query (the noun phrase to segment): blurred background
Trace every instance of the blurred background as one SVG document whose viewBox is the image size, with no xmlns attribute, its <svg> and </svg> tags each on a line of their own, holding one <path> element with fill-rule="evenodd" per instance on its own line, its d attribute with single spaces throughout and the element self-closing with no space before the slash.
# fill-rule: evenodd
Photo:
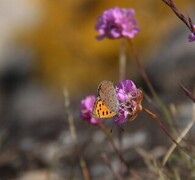
<svg viewBox="0 0 195 180">
<path fill-rule="evenodd" d="M 112 180 L 112 175 L 100 156 L 104 152 L 110 153 L 110 160 L 116 169 L 118 160 L 103 134 L 97 127 L 91 126 L 80 120 L 80 101 L 90 94 L 96 94 L 97 85 L 103 80 L 112 80 L 118 83 L 119 75 L 118 57 L 121 41 L 117 40 L 108 40 L 98 41 L 94 38 L 97 34 L 94 27 L 98 16 L 106 9 L 117 6 L 127 8 L 134 8 L 136 12 L 137 23 L 141 31 L 133 40 L 143 64 L 158 94 L 168 106 L 174 107 L 176 126 L 182 129 L 192 117 L 192 103 L 180 88 L 179 83 L 183 82 L 186 87 L 192 91 L 194 87 L 195 77 L 195 49 L 195 43 L 188 43 L 187 38 L 189 31 L 186 27 L 173 13 L 168 7 L 159 0 L 136 1 L 132 0 L 126 1 L 120 1 L 80 0 L 76 1 L 64 0 L 47 1 L 29 0 L 0 0 L 0 7 L 0 179 L 48 179 L 48 175 L 52 179 L 82 179 L 82 174 L 74 144 L 71 138 L 64 106 L 63 88 L 69 91 L 70 108 L 75 120 L 75 125 L 78 135 L 78 140 L 87 162 L 92 179 L 106 178 Z M 159 127 L 142 113 L 135 121 L 125 125 L 124 141 L 125 157 L 132 165 L 134 171 L 147 172 L 143 159 L 135 150 L 138 147 L 159 152 L 160 147 L 162 156 L 170 143 Z M 133 56 L 129 48 L 127 46 L 127 79 L 131 79 L 150 96 L 145 83 L 137 70 Z M 195 16 L 194 12 L 195 4 L 193 0 L 185 1 L 177 0 L 176 4 L 183 12 L 195 21 Z M 188 137 L 188 141 L 193 141 L 195 130 L 193 127 Z M 117 127 L 113 134 L 113 138 L 117 137 Z M 105 122 L 108 127 L 113 123 Z M 157 114 L 161 115 L 160 109 Z M 147 105 L 147 101 L 143 102 Z"/>
</svg>

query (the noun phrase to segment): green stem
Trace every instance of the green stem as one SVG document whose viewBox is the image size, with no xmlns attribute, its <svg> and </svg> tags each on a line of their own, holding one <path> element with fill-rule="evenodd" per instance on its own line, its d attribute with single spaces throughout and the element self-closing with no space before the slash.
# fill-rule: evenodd
<svg viewBox="0 0 195 180">
<path fill-rule="evenodd" d="M 126 40 L 127 39 L 123 38 L 121 39 L 121 43 L 119 55 L 119 81 L 122 81 L 126 79 L 126 64 L 127 60 L 126 53 Z M 123 145 L 122 141 L 123 137 L 123 133 L 120 129 L 118 133 L 119 150 L 120 155 L 122 158 L 123 150 Z M 121 173 L 121 176 L 122 178 L 124 173 L 123 169 L 122 165 L 120 169 L 119 170 L 120 175 Z"/>
<path fill-rule="evenodd" d="M 126 74 L 126 55 L 125 50 L 126 52 L 126 47 L 125 45 L 126 39 L 122 38 L 121 41 L 121 43 L 119 55 L 119 81 L 125 80 Z"/>
</svg>

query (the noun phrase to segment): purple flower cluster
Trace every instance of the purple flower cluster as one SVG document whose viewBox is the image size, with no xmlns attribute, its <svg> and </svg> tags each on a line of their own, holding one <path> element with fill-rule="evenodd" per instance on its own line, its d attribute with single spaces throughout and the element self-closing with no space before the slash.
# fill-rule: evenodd
<svg viewBox="0 0 195 180">
<path fill-rule="evenodd" d="M 118 99 L 120 105 L 118 114 L 114 117 L 114 122 L 118 124 L 121 124 L 127 121 L 128 120 L 133 120 L 142 109 L 142 105 L 141 105 L 143 98 L 143 94 L 141 90 L 136 88 L 136 85 L 130 80 L 126 80 L 119 83 L 118 84 L 116 88 L 117 99 Z"/>
<path fill-rule="evenodd" d="M 137 25 L 136 26 L 136 21 L 134 17 L 134 15 L 135 11 L 132 9 L 128 9 L 115 7 L 115 8 L 110 9 L 103 12 L 101 16 L 98 18 L 96 26 L 96 30 L 98 31 L 100 35 L 98 36 L 97 37 L 98 40 L 103 40 L 101 39 L 107 38 L 114 39 L 124 37 L 130 38 L 134 38 L 135 34 L 139 32 L 139 29 Z"/>
<path fill-rule="evenodd" d="M 192 34 L 189 34 L 188 38 L 188 42 L 192 42 L 195 41 L 195 33 L 190 33 Z"/>
<path fill-rule="evenodd" d="M 128 120 L 133 120 L 142 109 L 142 105 L 141 105 L 143 98 L 143 94 L 141 90 L 137 89 L 133 81 L 129 80 L 127 80 L 120 82 L 116 87 L 116 93 L 119 104 L 118 112 L 116 116 L 113 117 L 114 123 L 119 124 L 125 123 Z M 95 100 L 95 96 L 91 95 L 92 96 L 88 96 L 81 102 L 82 106 L 81 113 L 81 117 L 89 123 L 92 124 L 96 124 L 101 123 L 101 119 L 97 119 L 93 117 L 92 116 L 92 111 Z"/>
</svg>

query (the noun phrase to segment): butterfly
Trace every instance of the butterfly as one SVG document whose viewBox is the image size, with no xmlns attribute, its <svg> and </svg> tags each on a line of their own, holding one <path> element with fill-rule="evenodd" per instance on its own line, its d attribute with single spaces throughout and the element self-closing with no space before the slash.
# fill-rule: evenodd
<svg viewBox="0 0 195 180">
<path fill-rule="evenodd" d="M 92 114 L 93 117 L 98 118 L 110 118 L 115 116 L 116 114 L 117 116 L 119 104 L 116 93 L 115 88 L 112 81 L 102 81 L 98 87 L 98 97 L 97 97 L 93 107 Z"/>
</svg>

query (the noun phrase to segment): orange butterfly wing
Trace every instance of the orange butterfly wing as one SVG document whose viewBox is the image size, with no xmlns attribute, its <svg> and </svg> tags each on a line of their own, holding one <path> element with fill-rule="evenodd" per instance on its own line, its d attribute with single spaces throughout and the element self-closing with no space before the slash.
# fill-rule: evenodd
<svg viewBox="0 0 195 180">
<path fill-rule="evenodd" d="M 100 97 L 98 97 L 95 102 L 94 105 L 92 113 L 92 116 L 96 118 L 110 118 L 115 116 L 116 114 L 116 112 L 111 112 L 105 105 L 101 100 Z"/>
</svg>

